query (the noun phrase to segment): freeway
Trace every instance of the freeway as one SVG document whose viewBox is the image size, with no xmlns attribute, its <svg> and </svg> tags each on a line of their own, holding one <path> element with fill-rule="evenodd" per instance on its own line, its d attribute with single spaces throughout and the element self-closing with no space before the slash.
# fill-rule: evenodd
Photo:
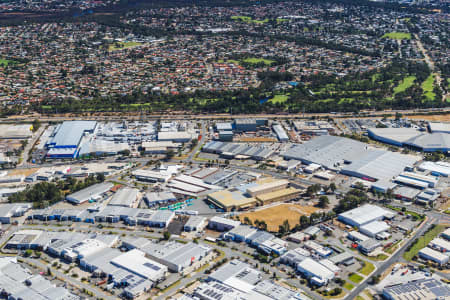
<svg viewBox="0 0 450 300">
<path fill-rule="evenodd" d="M 270 118 L 285 119 L 300 118 L 321 117 L 344 118 L 353 117 L 357 116 L 352 113 L 347 113 L 343 112 L 339 113 L 322 113 L 270 114 L 251 114 L 233 115 L 222 113 L 200 115 L 192 114 L 186 114 L 186 112 L 181 111 L 179 112 L 175 112 L 171 115 L 165 114 L 154 114 L 142 115 L 140 112 L 133 115 L 129 112 L 121 114 L 93 116 L 84 116 L 81 114 L 77 115 L 76 112 L 69 117 L 65 115 L 57 115 L 47 116 L 38 114 L 9 116 L 8 118 L 0 119 L 0 122 L 10 123 L 13 122 L 26 122 L 37 118 L 41 120 L 41 122 L 59 122 L 71 120 L 85 120 L 108 121 L 112 121 L 135 120 L 150 120 L 169 119 L 176 120 L 199 119 L 213 119 L 236 118 Z M 413 114 L 433 112 L 450 112 L 450 108 L 433 108 L 431 109 L 390 110 L 378 111 L 360 111 L 360 114 L 367 114 L 370 116 L 382 116 L 388 114 L 400 113 L 404 115 Z"/>
<path fill-rule="evenodd" d="M 400 261 L 404 252 L 413 242 L 416 238 L 424 234 L 429 227 L 436 222 L 436 218 L 426 219 L 426 220 L 410 239 L 401 247 L 390 257 L 379 266 L 374 273 L 373 272 L 371 277 L 381 275 L 390 266 L 394 263 Z M 361 283 L 344 298 L 347 299 L 355 299 L 357 295 L 358 295 L 367 288 L 369 276 L 365 281 Z"/>
</svg>

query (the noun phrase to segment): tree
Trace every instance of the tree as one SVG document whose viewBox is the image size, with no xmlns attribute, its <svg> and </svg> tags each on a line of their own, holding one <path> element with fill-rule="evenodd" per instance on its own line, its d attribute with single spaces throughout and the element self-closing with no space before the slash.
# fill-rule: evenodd
<svg viewBox="0 0 450 300">
<path fill-rule="evenodd" d="M 33 253 L 32 250 L 28 249 L 24 252 L 24 257 L 30 257 L 32 254 Z"/>
<path fill-rule="evenodd" d="M 244 224 L 251 225 L 252 225 L 252 222 L 248 217 L 247 215 L 244 219 Z"/>
<path fill-rule="evenodd" d="M 315 197 L 316 194 L 321 190 L 321 186 L 319 184 L 316 184 L 309 186 L 306 191 L 307 195 L 310 197 Z"/>
<path fill-rule="evenodd" d="M 170 150 L 167 151 L 166 155 L 166 159 L 169 160 L 173 158 L 175 156 L 175 152 L 174 151 L 170 149 Z"/>
<path fill-rule="evenodd" d="M 307 216 L 303 215 L 301 216 L 300 217 L 299 222 L 302 229 L 308 226 L 309 225 L 309 221 Z"/>
<path fill-rule="evenodd" d="M 164 240 L 169 240 L 171 236 L 170 232 L 166 231 L 163 233 Z"/>
<path fill-rule="evenodd" d="M 330 182 L 330 190 L 334 193 L 335 190 L 336 192 L 336 185 L 333 181 L 331 184 Z"/>
<path fill-rule="evenodd" d="M 105 175 L 102 173 L 98 173 L 96 177 L 96 179 L 100 182 L 104 182 L 105 180 Z"/>
<path fill-rule="evenodd" d="M 330 202 L 327 196 L 323 195 L 319 197 L 318 207 L 319 206 L 321 208 L 326 208 Z"/>
<path fill-rule="evenodd" d="M 41 123 L 39 119 L 35 119 L 32 124 L 32 131 L 35 132 L 41 127 Z"/>
</svg>

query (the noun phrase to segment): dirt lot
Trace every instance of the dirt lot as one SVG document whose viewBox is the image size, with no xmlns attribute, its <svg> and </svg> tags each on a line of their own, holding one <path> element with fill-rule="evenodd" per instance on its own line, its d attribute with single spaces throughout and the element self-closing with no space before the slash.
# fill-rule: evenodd
<svg viewBox="0 0 450 300">
<path fill-rule="evenodd" d="M 31 175 L 35 173 L 40 169 L 38 168 L 32 168 L 28 169 L 17 169 L 9 171 L 8 174 L 10 176 L 17 176 L 22 175 L 26 177 Z"/>
<path fill-rule="evenodd" d="M 450 114 L 446 114 L 444 115 L 408 115 L 407 118 L 410 119 L 415 119 L 432 121 L 441 122 L 450 122 Z"/>
<path fill-rule="evenodd" d="M 273 232 L 278 231 L 278 227 L 286 220 L 288 220 L 291 228 L 299 223 L 299 219 L 301 215 L 309 215 L 318 210 L 319 209 L 311 206 L 303 206 L 295 204 L 279 204 L 279 205 L 257 211 L 253 212 L 245 213 L 240 215 L 240 219 L 243 220 L 246 216 L 253 222 L 256 220 L 264 220 L 267 224 L 268 230 Z"/>
</svg>

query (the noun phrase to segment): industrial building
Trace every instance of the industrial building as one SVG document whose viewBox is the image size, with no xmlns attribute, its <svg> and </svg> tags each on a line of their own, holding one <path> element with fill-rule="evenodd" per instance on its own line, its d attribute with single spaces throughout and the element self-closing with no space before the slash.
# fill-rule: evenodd
<svg viewBox="0 0 450 300">
<path fill-rule="evenodd" d="M 301 191 L 295 188 L 291 187 L 279 190 L 258 195 L 256 198 L 260 203 L 260 204 L 265 205 L 272 203 L 278 202 L 289 201 L 298 198 L 301 192 Z"/>
<path fill-rule="evenodd" d="M 255 197 L 255 196 L 280 190 L 287 188 L 289 184 L 289 181 L 284 179 L 279 179 L 279 180 L 271 178 L 267 178 L 259 180 L 258 180 L 254 186 L 248 188 L 246 192 L 251 196 Z"/>
<path fill-rule="evenodd" d="M 225 238 L 229 238 L 236 242 L 247 242 L 250 236 L 257 232 L 257 229 L 253 227 L 246 225 L 240 225 L 232 229 L 224 235 Z"/>
<path fill-rule="evenodd" d="M 164 191 L 162 192 L 147 192 L 144 197 L 144 199 L 148 206 L 151 207 L 158 205 L 165 205 L 169 203 L 177 201 L 177 199 L 173 193 Z"/>
<path fill-rule="evenodd" d="M 432 261 L 440 265 L 446 265 L 449 261 L 450 256 L 444 254 L 431 248 L 427 247 L 425 247 L 418 252 L 419 257 L 426 260 Z"/>
<path fill-rule="evenodd" d="M 165 131 L 162 131 L 158 132 L 158 138 L 157 136 L 158 141 L 171 141 L 177 143 L 185 143 L 190 141 L 194 138 L 191 133 L 183 131 L 177 132 L 171 131 L 163 132 Z"/>
<path fill-rule="evenodd" d="M 373 238 L 380 234 L 380 233 L 388 231 L 391 227 L 384 222 L 382 221 L 374 221 L 363 225 L 359 228 L 361 233 Z"/>
<path fill-rule="evenodd" d="M 289 141 L 289 138 L 286 132 L 282 126 L 278 124 L 276 124 L 272 126 L 273 130 L 275 133 L 277 137 L 280 142 L 285 142 Z"/>
<path fill-rule="evenodd" d="M 348 225 L 355 226 L 359 228 L 364 225 L 370 223 L 374 221 L 379 221 L 385 219 L 392 219 L 395 215 L 394 213 L 378 206 L 373 205 L 369 204 L 364 205 L 356 208 L 345 212 L 338 215 L 338 220 Z"/>
<path fill-rule="evenodd" d="M 192 243 L 181 243 L 174 241 L 163 243 L 152 243 L 148 244 L 141 249 L 146 255 L 148 257 L 168 267 L 169 270 L 173 272 L 181 272 L 195 262 L 200 261 L 206 257 L 212 250 L 210 247 L 203 245 Z"/>
<path fill-rule="evenodd" d="M 30 203 L 13 203 L 9 204 L 0 204 L 0 224 L 8 224 L 12 223 L 12 219 L 15 218 L 23 216 L 26 212 L 32 208 L 32 204 Z"/>
<path fill-rule="evenodd" d="M 234 159 L 245 159 L 249 158 L 260 161 L 269 158 L 275 151 L 269 147 L 258 146 L 254 146 L 241 143 L 229 143 L 218 141 L 210 141 L 203 146 L 202 151 L 210 153 L 218 154 L 226 158 Z"/>
<path fill-rule="evenodd" d="M 124 188 L 119 189 L 114 195 L 108 204 L 108 205 L 113 206 L 132 207 L 136 207 L 138 203 L 138 198 L 139 190 L 135 188 L 124 187 Z"/>
<path fill-rule="evenodd" d="M 422 278 L 424 279 L 419 279 L 405 283 L 396 284 L 388 286 L 383 289 L 383 298 L 390 300 L 423 299 L 450 299 L 450 290 L 449 285 L 445 283 L 437 280 L 433 278 Z"/>
<path fill-rule="evenodd" d="M 418 167 L 418 169 L 422 171 L 426 171 L 430 172 L 431 175 L 438 176 L 449 177 L 450 175 L 450 164 L 445 162 L 436 162 L 426 161 L 421 163 Z"/>
<path fill-rule="evenodd" d="M 240 210 L 252 207 L 254 207 L 257 203 L 256 199 L 252 197 L 248 197 L 241 192 L 240 190 L 236 189 L 227 189 L 229 190 L 224 190 L 211 193 L 207 195 L 207 200 L 226 211 Z"/>
<path fill-rule="evenodd" d="M 427 128 L 428 126 L 429 131 L 433 133 L 443 133 L 450 134 L 450 125 L 449 123 L 435 122 L 429 122 Z"/>
<path fill-rule="evenodd" d="M 201 216 L 190 216 L 188 221 L 185 224 L 183 228 L 184 231 L 188 232 L 195 231 L 199 231 L 203 229 L 205 227 L 206 223 L 206 218 Z"/>
<path fill-rule="evenodd" d="M 323 265 L 316 261 L 310 258 L 306 258 L 297 265 L 297 271 L 301 273 L 309 279 L 311 283 L 320 286 L 325 285 L 331 280 L 335 277 L 335 273 Z"/>
<path fill-rule="evenodd" d="M 166 182 L 171 178 L 171 174 L 164 173 L 156 171 L 144 169 L 140 169 L 132 172 L 132 174 L 136 179 L 140 181 L 151 182 Z"/>
<path fill-rule="evenodd" d="M 97 121 L 66 121 L 56 127 L 50 136 L 50 139 L 47 141 L 46 146 L 49 150 L 47 157 L 52 158 L 75 158 L 78 154 L 79 147 L 83 136 L 87 133 L 94 133 L 97 126 Z"/>
<path fill-rule="evenodd" d="M 369 137 L 375 140 L 400 147 L 406 147 L 417 151 L 430 152 L 437 152 L 435 151 L 448 152 L 450 149 L 450 134 L 442 132 L 426 133 L 428 132 L 419 131 L 413 128 L 370 128 L 368 132 Z"/>
<path fill-rule="evenodd" d="M 414 156 L 400 154 L 382 150 L 369 149 L 368 145 L 351 139 L 334 136 L 320 136 L 300 145 L 295 145 L 282 154 L 285 159 L 292 160 L 299 160 L 306 164 L 317 164 L 334 171 L 338 171 L 346 175 L 359 177 L 370 181 L 383 180 L 389 180 L 403 171 L 405 167 L 413 164 L 420 159 Z"/>
<path fill-rule="evenodd" d="M 77 205 L 81 204 L 90 200 L 96 200 L 102 198 L 104 194 L 108 192 L 114 185 L 111 183 L 107 182 L 103 182 L 103 183 L 96 184 L 79 191 L 72 194 L 66 196 L 67 201 Z"/>
<path fill-rule="evenodd" d="M 267 120 L 263 119 L 235 119 L 234 122 L 234 127 L 233 129 L 237 132 L 256 132 L 258 128 L 258 127 L 263 126 L 267 124 Z"/>
<path fill-rule="evenodd" d="M 438 251 L 445 253 L 450 252 L 450 242 L 445 240 L 441 238 L 435 238 L 427 245 L 430 247 Z"/>
<path fill-rule="evenodd" d="M 69 290 L 62 286 L 58 287 L 42 276 L 38 274 L 34 275 L 30 270 L 26 269 L 19 263 L 15 257 L 2 257 L 0 260 L 0 290 L 3 298 L 8 299 L 44 299 L 67 300 L 76 300 L 81 299 L 78 295 L 72 294 Z"/>
<path fill-rule="evenodd" d="M 168 153 L 166 152 L 170 150 L 174 150 L 179 147 L 178 146 L 177 144 L 172 141 L 145 141 L 147 142 L 143 142 L 141 146 L 145 154 L 163 154 Z"/>
<path fill-rule="evenodd" d="M 111 263 L 116 266 L 124 269 L 130 272 L 156 283 L 160 281 L 164 278 L 167 271 L 167 267 L 155 261 L 146 258 L 145 253 L 137 249 L 133 249 L 120 255 L 111 260 Z"/>
<path fill-rule="evenodd" d="M 215 216 L 210 219 L 208 224 L 208 228 L 219 231 L 228 231 L 240 225 L 240 222 L 238 221 L 233 220 L 217 216 Z"/>
</svg>

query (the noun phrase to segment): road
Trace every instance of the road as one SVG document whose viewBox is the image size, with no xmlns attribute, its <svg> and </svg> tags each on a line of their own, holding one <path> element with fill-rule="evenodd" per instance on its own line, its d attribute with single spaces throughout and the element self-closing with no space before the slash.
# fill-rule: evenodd
<svg viewBox="0 0 450 300">
<path fill-rule="evenodd" d="M 390 266 L 394 263 L 400 261 L 404 252 L 413 242 L 416 238 L 424 234 L 429 227 L 436 222 L 436 218 L 430 218 L 432 219 L 427 219 L 415 233 L 412 238 L 411 238 L 390 257 L 380 265 L 374 273 L 372 273 L 371 277 L 380 275 Z M 345 297 L 345 299 L 355 299 L 357 295 L 358 295 L 368 287 L 369 276 L 365 281 L 360 284 Z"/>
<path fill-rule="evenodd" d="M 37 131 L 33 133 L 32 137 L 28 142 L 26 146 L 23 151 L 23 156 L 22 161 L 18 166 L 22 167 L 26 167 L 26 168 L 30 167 L 30 164 L 28 163 L 29 155 L 30 150 L 34 147 L 35 144 L 38 140 L 44 131 L 46 127 L 47 126 L 41 126 Z"/>
<path fill-rule="evenodd" d="M 139 113 L 133 115 L 129 112 L 117 115 L 86 116 L 73 114 L 74 116 L 68 117 L 64 115 L 58 115 L 46 116 L 38 114 L 11 116 L 5 119 L 0 119 L 0 122 L 9 123 L 23 121 L 29 121 L 38 117 L 43 122 L 59 122 L 71 120 L 84 120 L 107 121 L 116 121 L 121 122 L 124 120 L 142 120 L 144 121 L 149 120 L 170 119 L 175 120 L 198 119 L 205 119 L 210 120 L 214 119 L 235 118 L 270 118 L 285 119 L 300 118 L 321 117 L 342 118 L 355 117 L 354 113 L 316 113 L 274 114 L 250 114 L 232 115 L 223 113 L 221 114 L 207 114 L 203 115 L 187 114 L 181 111 L 179 112 L 175 112 L 171 115 L 165 114 L 153 114 L 143 115 Z M 371 116 L 382 116 L 386 114 L 394 114 L 397 112 L 404 115 L 431 112 L 435 111 L 444 112 L 450 112 L 450 108 L 441 108 L 437 109 L 421 109 L 399 110 L 369 111 L 360 111 L 359 114 L 367 114 Z"/>
</svg>

